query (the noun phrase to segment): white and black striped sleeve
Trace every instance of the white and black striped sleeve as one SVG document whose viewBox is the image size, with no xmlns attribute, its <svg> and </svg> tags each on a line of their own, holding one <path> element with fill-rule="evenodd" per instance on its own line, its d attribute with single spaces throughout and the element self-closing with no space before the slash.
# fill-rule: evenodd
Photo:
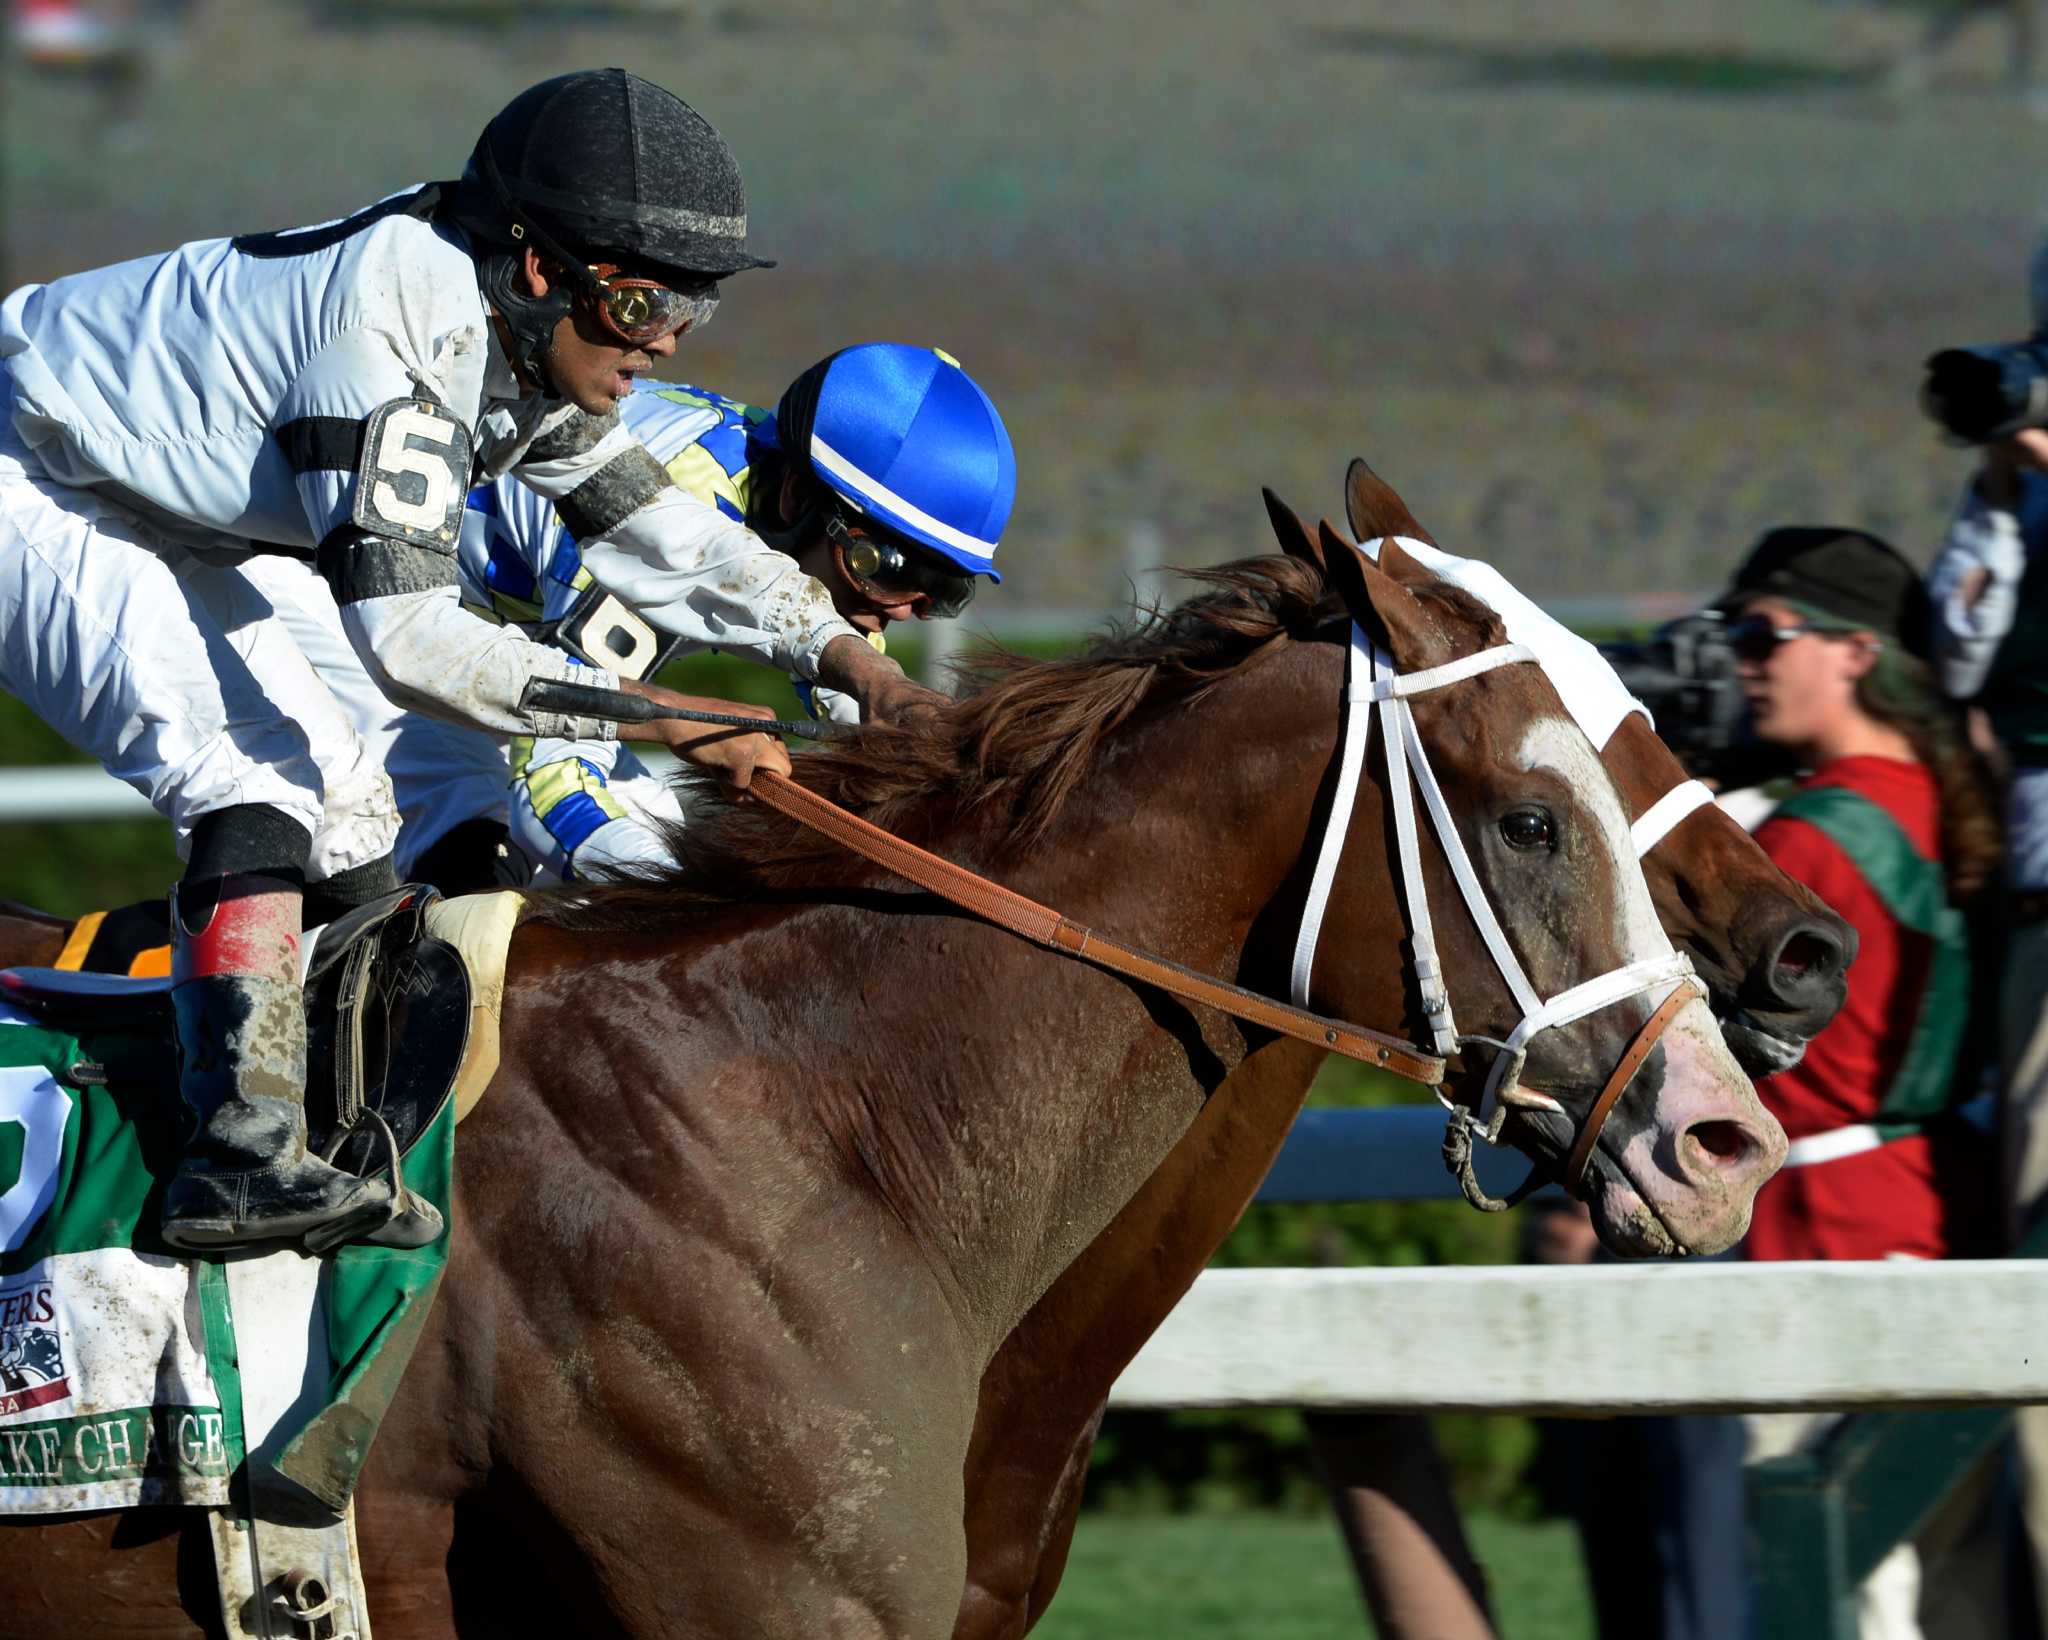
<svg viewBox="0 0 2048 1640">
<path fill-rule="evenodd" d="M 748 529 L 680 488 L 614 412 L 611 416 L 573 418 L 537 438 L 514 474 L 553 499 L 593 578 L 657 628 L 693 644 L 737 652 L 806 679 L 815 678 L 820 654 L 831 640 L 857 631 L 834 610 L 828 590 Z"/>
</svg>

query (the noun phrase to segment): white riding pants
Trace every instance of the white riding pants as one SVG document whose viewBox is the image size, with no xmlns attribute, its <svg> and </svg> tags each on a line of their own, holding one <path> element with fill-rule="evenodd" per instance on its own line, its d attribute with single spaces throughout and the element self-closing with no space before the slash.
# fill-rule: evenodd
<svg viewBox="0 0 2048 1640">
<path fill-rule="evenodd" d="M 303 825 L 314 838 L 307 875 L 319 881 L 388 853 L 399 825 L 389 782 L 264 596 L 224 558 L 211 562 L 161 534 L 150 522 L 94 492 L 55 485 L 6 423 L 0 420 L 0 687 L 24 700 L 50 726 L 148 799 L 175 827 L 180 854 L 188 853 L 192 826 L 202 816 L 242 804 L 270 804 Z M 316 577 L 310 565 L 287 560 L 296 575 Z"/>
<path fill-rule="evenodd" d="M 239 570 L 264 596 L 349 720 L 368 760 L 387 774 L 401 820 L 394 852 L 397 873 L 408 881 L 420 856 L 454 826 L 475 818 L 506 819 L 509 777 L 506 743 L 480 730 L 464 728 L 400 708 L 385 696 L 362 662 L 342 626 L 339 608 L 325 579 L 299 561 L 275 555 L 252 556 Z"/>
</svg>

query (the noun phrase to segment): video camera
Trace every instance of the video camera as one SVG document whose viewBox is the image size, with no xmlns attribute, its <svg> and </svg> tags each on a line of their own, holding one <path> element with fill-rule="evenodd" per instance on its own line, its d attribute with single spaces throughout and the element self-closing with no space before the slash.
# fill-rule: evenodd
<svg viewBox="0 0 2048 1640">
<path fill-rule="evenodd" d="M 1756 738 L 1722 614 L 1711 609 L 1682 617 L 1658 628 L 1647 640 L 1607 642 L 1596 646 L 1628 690 L 1652 712 L 1659 735 L 1695 776 L 1717 781 L 1724 790 L 1758 783 L 1792 771 L 1788 753 Z"/>
<path fill-rule="evenodd" d="M 1930 356 L 1921 393 L 1922 406 L 1928 416 L 1961 441 L 1972 444 L 1990 443 L 2026 428 L 2048 426 L 2048 335 L 2039 334 L 2030 341 L 1941 350 Z"/>
</svg>

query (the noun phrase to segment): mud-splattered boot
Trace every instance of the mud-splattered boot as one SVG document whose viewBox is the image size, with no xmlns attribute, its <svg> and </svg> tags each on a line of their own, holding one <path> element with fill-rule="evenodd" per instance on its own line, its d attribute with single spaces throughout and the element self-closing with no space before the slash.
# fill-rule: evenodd
<svg viewBox="0 0 2048 1640">
<path fill-rule="evenodd" d="M 389 1183 L 352 1177 L 307 1152 L 304 1106 L 306 1031 L 297 957 L 302 897 L 295 886 L 277 878 L 238 874 L 178 887 L 172 902 L 172 993 L 180 1057 L 180 1093 L 200 1124 L 164 1197 L 162 1232 L 167 1243 L 189 1251 L 211 1251 L 259 1242 L 285 1241 L 319 1251 L 374 1234 L 393 1218 Z"/>
</svg>

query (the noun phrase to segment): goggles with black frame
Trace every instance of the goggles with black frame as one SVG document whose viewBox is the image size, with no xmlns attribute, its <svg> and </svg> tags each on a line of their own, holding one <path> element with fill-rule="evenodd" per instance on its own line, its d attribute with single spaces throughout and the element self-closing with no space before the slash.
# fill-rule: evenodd
<svg viewBox="0 0 2048 1640">
<path fill-rule="evenodd" d="M 826 512 L 825 529 L 834 544 L 844 573 L 864 595 L 883 606 L 921 599 L 932 617 L 944 619 L 958 616 L 968 607 L 976 593 L 976 577 L 926 552 L 903 546 L 870 533 L 871 525 L 850 523 L 836 508 Z"/>
<path fill-rule="evenodd" d="M 602 324 L 615 338 L 631 346 L 644 346 L 687 331 L 710 314 L 718 299 L 718 281 L 710 280 L 677 289 L 654 279 L 625 275 L 612 263 L 587 264 L 595 282 L 586 291 Z"/>
</svg>

